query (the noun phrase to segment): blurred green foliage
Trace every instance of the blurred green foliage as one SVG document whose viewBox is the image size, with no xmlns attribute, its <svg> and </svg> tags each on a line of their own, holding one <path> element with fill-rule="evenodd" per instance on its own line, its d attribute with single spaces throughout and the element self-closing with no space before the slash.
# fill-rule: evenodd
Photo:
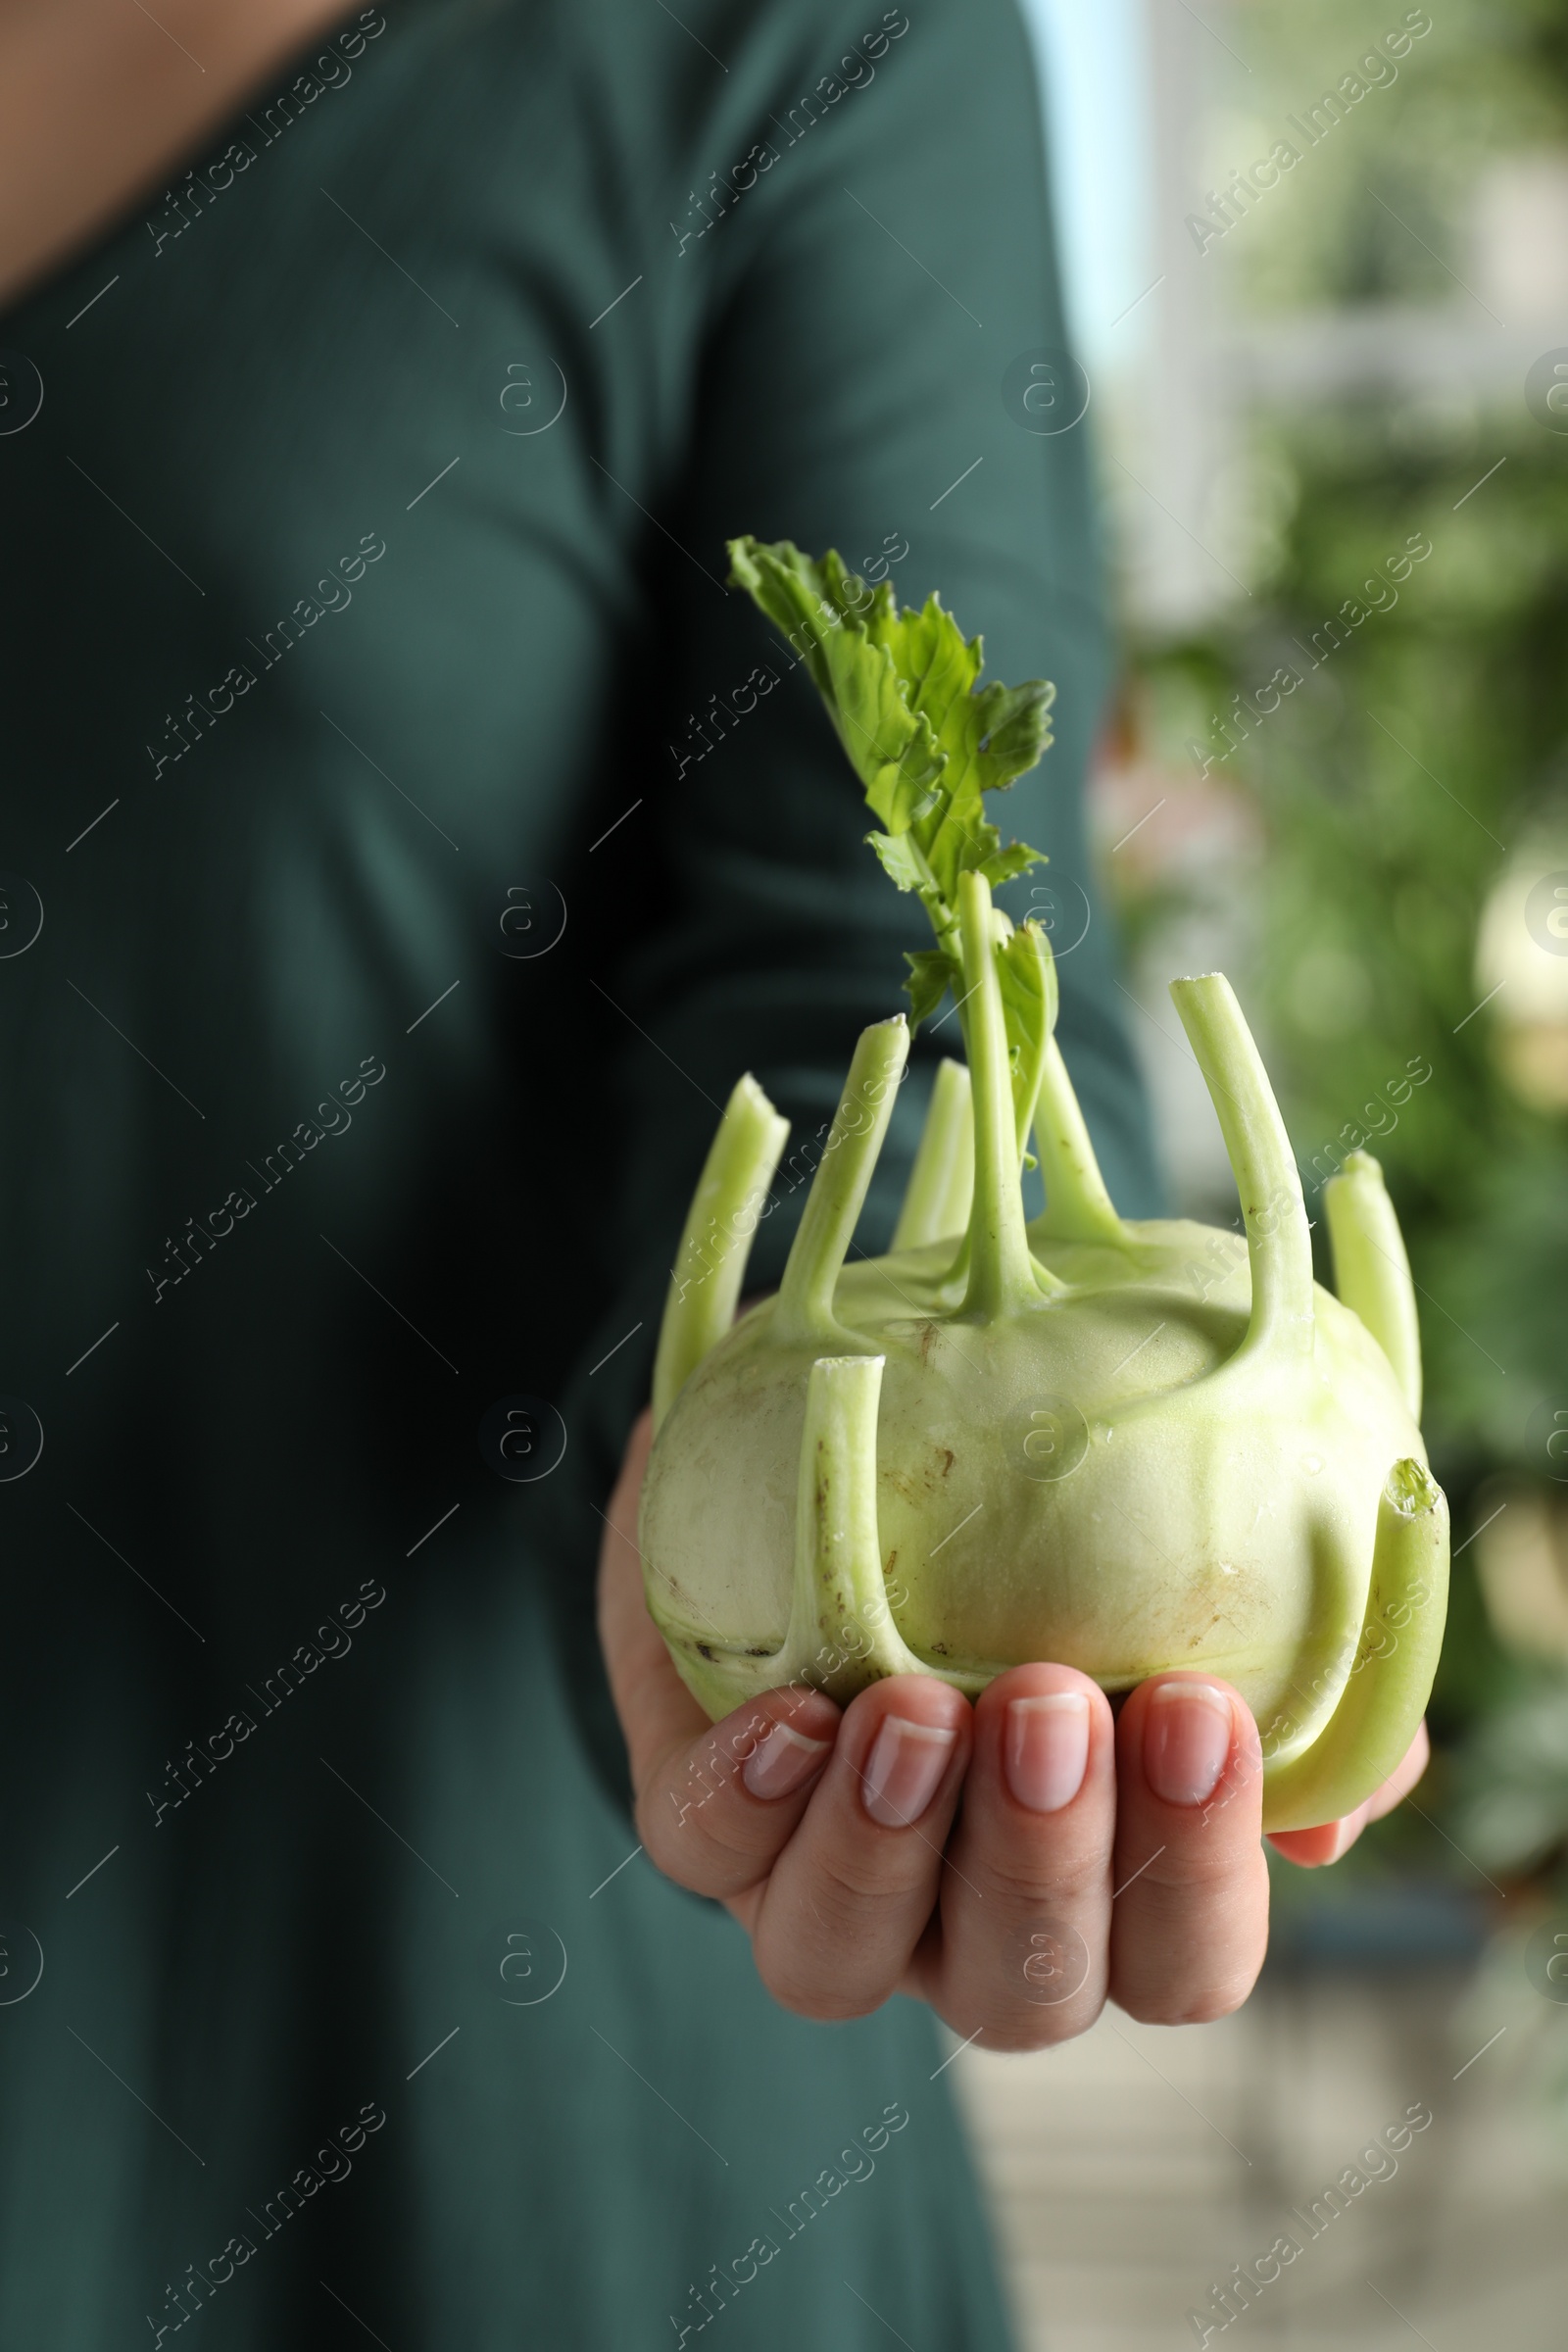
<svg viewBox="0 0 1568 2352">
<path fill-rule="evenodd" d="M 1267 1034 L 1269 1062 L 1314 1209 L 1322 1176 L 1360 1135 L 1368 1135 L 1397 1201 L 1422 1299 L 1430 1443 L 1461 1492 L 1497 1464 L 1525 1457 L 1528 1415 L 1564 1373 L 1568 1296 L 1568 1152 L 1563 1119 L 1529 1109 L 1510 1093 L 1494 1058 L 1493 1014 L 1479 1012 L 1474 942 L 1487 892 L 1518 841 L 1553 828 L 1568 837 L 1568 444 L 1521 417 L 1482 417 L 1459 446 L 1413 455 L 1395 412 L 1369 404 L 1357 413 L 1256 427 L 1299 492 L 1262 617 L 1200 644 L 1163 649 L 1142 664 L 1159 732 L 1208 743 L 1236 689 L 1251 696 L 1282 662 L 1294 662 L 1304 683 L 1215 765 L 1255 801 L 1268 847 L 1249 886 L 1257 894 L 1248 995 Z M 1311 638 L 1413 534 L 1433 547 L 1387 610 L 1375 611 L 1325 658 Z M 1498 455 L 1507 465 L 1456 513 L 1455 505 Z"/>
<path fill-rule="evenodd" d="M 1229 16 L 1241 61 L 1213 122 L 1215 173 L 1268 148 L 1289 114 L 1300 114 L 1389 33 L 1424 15 L 1431 25 L 1395 64 L 1396 79 L 1374 88 L 1309 158 L 1310 194 L 1294 191 L 1259 214 L 1258 234 L 1233 239 L 1238 301 L 1251 314 L 1389 302 L 1449 301 L 1466 270 L 1466 235 L 1473 193 L 1486 168 L 1509 153 L 1560 149 L 1568 140 L 1568 17 L 1559 0 L 1437 0 L 1436 7 L 1408 11 L 1399 0 L 1369 8 L 1365 0 L 1250 0 Z"/>
<path fill-rule="evenodd" d="M 1289 663 L 1303 681 L 1271 714 L 1255 710 L 1210 777 L 1248 798 L 1265 845 L 1243 886 L 1254 898 L 1239 982 L 1259 1030 L 1314 1214 L 1329 1145 L 1368 1129 L 1399 1210 L 1419 1290 L 1429 1394 L 1424 1425 L 1461 1544 L 1492 1503 L 1477 1496 L 1487 1477 L 1530 1458 L 1530 1414 L 1568 1393 L 1568 1116 L 1530 1109 L 1511 1093 L 1496 1061 L 1494 1012 L 1477 1009 L 1476 933 L 1488 893 L 1515 851 L 1568 837 L 1568 442 L 1530 416 L 1520 380 L 1487 392 L 1472 376 L 1250 413 L 1243 469 L 1251 594 L 1239 614 L 1188 641 L 1134 649 L 1135 702 L 1147 750 L 1196 783 L 1195 741 L 1223 752 L 1215 721 Z M 1236 317 L 1440 308 L 1481 339 L 1496 329 L 1466 286 L 1475 193 L 1490 165 L 1521 149 L 1568 154 L 1568 7 L 1560 0 L 1494 0 L 1439 11 L 1391 84 L 1374 90 L 1215 251 Z M 1353 0 L 1261 0 L 1226 19 L 1247 58 L 1212 127 L 1213 176 L 1258 153 L 1404 12 L 1374 17 Z M 1524 1704 L 1541 1680 L 1503 1655 L 1489 1630 L 1469 1554 L 1461 1553 L 1434 1721 L 1441 1737 Z M 1132 944 L 1206 886 L 1189 877 L 1154 881 L 1123 908 Z M 1366 585 L 1418 534 L 1432 546 L 1391 599 Z M 1325 653 L 1324 621 L 1376 594 L 1379 604 Z M 1413 1062 L 1433 1073 L 1400 1102 L 1388 1089 Z M 1442 1766 L 1422 1802 L 1441 1811 L 1448 1786 Z M 1396 1844 L 1426 1835 L 1406 1823 L 1386 1833 Z"/>
</svg>

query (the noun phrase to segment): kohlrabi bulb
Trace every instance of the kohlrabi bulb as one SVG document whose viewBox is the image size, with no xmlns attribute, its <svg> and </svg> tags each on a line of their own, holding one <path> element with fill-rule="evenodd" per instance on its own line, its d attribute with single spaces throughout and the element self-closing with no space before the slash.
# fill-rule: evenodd
<svg viewBox="0 0 1568 2352">
<path fill-rule="evenodd" d="M 983 772 L 962 799 L 966 721 L 971 771 L 1016 714 L 972 690 L 979 663 L 939 607 L 899 618 L 841 568 L 741 542 L 735 569 L 754 593 L 767 564 L 817 599 L 804 632 L 830 677 L 829 710 L 866 732 L 883 864 L 910 863 L 940 943 L 910 986 L 918 1013 L 954 987 L 970 1065 L 943 1064 L 891 1254 L 845 1262 L 909 1048 L 903 1016 L 862 1035 L 777 1296 L 732 1322 L 751 1235 L 765 1207 L 787 1129 L 750 1078 L 736 1087 L 693 1203 L 662 1334 L 640 1536 L 649 1604 L 684 1681 L 715 1719 L 768 1687 L 806 1680 L 842 1700 L 885 1674 L 929 1672 L 972 1694 L 1011 1665 L 1044 1658 L 1077 1666 L 1114 1693 L 1167 1668 L 1203 1668 L 1237 1685 L 1262 1733 L 1267 1828 L 1305 1827 L 1351 1811 L 1399 1762 L 1426 1704 L 1445 1618 L 1447 1510 L 1424 1464 L 1414 1296 L 1394 1213 L 1375 1162 L 1357 1153 L 1325 1191 L 1340 1297 L 1315 1287 L 1300 1180 L 1262 1066 L 1229 985 L 1218 976 L 1176 982 L 1172 994 L 1218 1114 L 1240 1194 L 1246 1237 L 1187 1222 L 1124 1223 L 1107 1199 L 1053 1031 L 1056 994 L 1048 945 L 992 908 L 990 880 L 1018 864 L 979 816 Z M 934 663 L 897 632 L 943 629 L 972 660 L 932 703 Z M 1043 1168 L 1048 1209 L 1025 1227 L 1019 1167 L 1031 1129 Z M 858 680 L 868 654 L 888 654 L 885 676 Z M 928 723 L 911 752 L 899 715 Z"/>
</svg>

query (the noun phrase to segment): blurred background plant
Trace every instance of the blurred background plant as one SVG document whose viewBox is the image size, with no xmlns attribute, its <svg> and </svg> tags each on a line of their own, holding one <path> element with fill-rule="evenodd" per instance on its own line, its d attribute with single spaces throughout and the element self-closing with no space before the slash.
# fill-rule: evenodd
<svg viewBox="0 0 1568 2352">
<path fill-rule="evenodd" d="M 1067 296 L 1117 559 L 1125 681 L 1093 789 L 1095 852 L 1124 932 L 1128 1016 L 1147 1072 L 1176 1208 L 1239 1221 L 1215 1119 L 1164 993 L 1175 973 L 1223 967 L 1235 981 L 1271 1071 L 1322 1241 L 1321 1183 L 1360 1145 L 1384 1164 L 1420 1288 L 1430 1452 L 1453 1506 L 1454 1581 L 1427 1781 L 1331 1872 L 1276 1871 L 1272 1958 L 1254 2001 L 1225 2027 L 1143 2037 L 1108 2016 L 1071 2055 L 957 2064 L 977 2115 L 1031 2344 L 1124 2352 L 1175 2339 L 1185 2280 L 1268 2238 L 1271 2195 L 1297 2196 L 1382 2097 L 1432 2085 L 1434 2167 L 1362 2215 L 1338 2279 L 1313 2256 L 1251 2327 L 1301 2347 L 1488 2340 L 1555 2347 L 1568 2284 L 1559 2204 L 1568 2162 L 1568 0 L 1024 0 L 1041 47 Z M 1077 2094 L 1079 2141 L 1058 2163 L 1050 2123 Z"/>
<path fill-rule="evenodd" d="M 1221 962 L 1235 977 L 1263 1045 L 1316 1216 L 1324 1178 L 1359 1144 L 1383 1161 L 1421 1290 L 1429 1445 L 1454 1512 L 1455 1594 L 1433 1716 L 1441 1754 L 1420 1802 L 1369 1841 L 1361 1871 L 1417 1864 L 1470 1887 L 1561 1870 L 1568 1848 L 1568 6 L 1553 0 L 1370 11 L 1363 0 L 1261 0 L 1200 17 L 1158 0 L 1123 24 L 1145 93 L 1149 229 L 1131 263 L 1128 323 L 1093 314 L 1079 327 L 1103 377 L 1102 459 L 1121 555 L 1128 681 L 1096 793 L 1100 849 L 1126 934 L 1137 1025 L 1181 1205 L 1235 1216 L 1211 1116 L 1174 1041 L 1162 984 L 1173 971 Z"/>
</svg>

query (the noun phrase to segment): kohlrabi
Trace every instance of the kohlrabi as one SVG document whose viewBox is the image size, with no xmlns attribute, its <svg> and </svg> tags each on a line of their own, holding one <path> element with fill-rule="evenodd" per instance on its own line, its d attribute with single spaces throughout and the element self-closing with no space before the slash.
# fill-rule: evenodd
<svg viewBox="0 0 1568 2352">
<path fill-rule="evenodd" d="M 767 1687 L 806 1680 L 843 1701 L 882 1675 L 922 1671 L 972 1694 L 1016 1662 L 1062 1660 L 1117 1693 L 1161 1670 L 1199 1667 L 1234 1682 L 1257 1717 L 1265 1760 L 1265 1827 L 1310 1827 L 1356 1807 L 1400 1761 L 1429 1695 L 1446 1605 L 1447 1514 L 1421 1446 L 1419 1340 L 1406 1255 L 1376 1162 L 1357 1152 L 1324 1191 L 1340 1297 L 1315 1287 L 1300 1180 L 1263 1067 L 1229 984 L 1217 974 L 1173 983 L 1175 1005 L 1215 1105 L 1239 1191 L 1247 1238 L 1194 1223 L 1123 1221 L 1108 1199 L 1054 1033 L 1057 989 L 1049 942 L 993 907 L 991 889 L 1038 860 L 987 822 L 983 798 L 1034 764 L 1049 741 L 1049 686 L 978 686 L 982 657 L 934 597 L 916 613 L 825 560 L 746 539 L 732 543 L 733 577 L 802 653 L 880 826 L 869 840 L 895 883 L 922 899 L 936 936 L 907 982 L 916 1026 L 953 994 L 968 1065 L 942 1064 L 890 1255 L 846 1262 L 910 1044 L 902 1014 L 861 1035 L 777 1295 L 734 1320 L 751 1235 L 764 1213 L 788 1129 L 750 1076 L 736 1085 L 701 1179 L 674 1271 L 655 1370 L 656 1436 L 640 1517 L 648 1601 L 682 1678 L 715 1719 Z M 1045 1182 L 1046 1212 L 1026 1226 L 1020 1179 L 1031 1133 Z"/>
</svg>

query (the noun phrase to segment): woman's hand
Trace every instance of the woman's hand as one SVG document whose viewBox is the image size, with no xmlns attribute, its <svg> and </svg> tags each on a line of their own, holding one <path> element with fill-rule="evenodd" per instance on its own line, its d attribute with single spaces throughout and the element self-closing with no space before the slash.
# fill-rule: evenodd
<svg viewBox="0 0 1568 2352">
<path fill-rule="evenodd" d="M 785 2007 L 824 2021 L 867 2014 L 897 1989 L 926 2000 L 956 2033 L 995 2048 L 1035 2048 L 1084 2032 L 1108 1997 L 1139 2020 L 1176 2024 L 1225 2016 L 1247 1999 L 1266 1949 L 1269 1883 L 1260 1839 L 1261 1759 L 1253 1717 L 1233 1688 L 1201 1673 L 1164 1673 L 1131 1692 L 1118 1716 L 1091 1679 L 1067 1666 L 1033 1663 L 999 1676 L 974 1705 L 933 1677 L 881 1680 L 841 1710 L 822 1693 L 799 1686 L 771 1690 L 713 1726 L 680 1681 L 645 1603 L 634 1527 L 651 1428 L 646 1414 L 634 1430 L 610 1511 L 601 1563 L 600 1627 L 611 1681 L 630 1755 L 639 1832 L 655 1866 L 691 1891 L 721 1899 L 750 1934 L 761 1981 Z M 1428 1757 L 1424 1731 L 1394 1779 L 1349 1821 L 1276 1838 L 1281 1852 L 1307 1866 L 1333 1860 L 1418 1780 Z"/>
</svg>

